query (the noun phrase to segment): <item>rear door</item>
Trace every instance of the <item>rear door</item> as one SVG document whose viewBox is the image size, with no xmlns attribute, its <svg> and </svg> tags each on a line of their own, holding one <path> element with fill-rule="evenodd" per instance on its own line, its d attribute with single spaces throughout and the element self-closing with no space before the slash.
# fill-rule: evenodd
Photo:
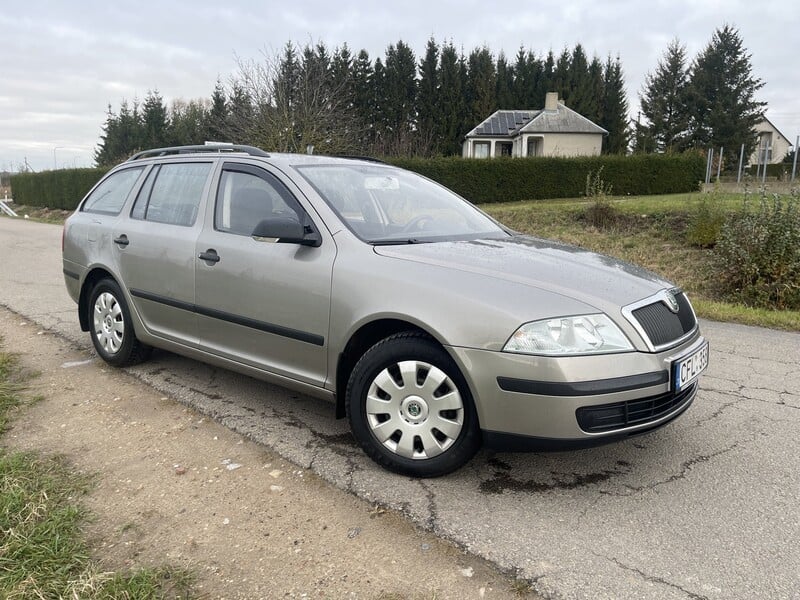
<svg viewBox="0 0 800 600">
<path fill-rule="evenodd" d="M 201 207 L 203 198 L 207 197 L 213 161 L 171 162 L 153 166 L 138 194 L 129 217 L 116 221 L 114 228 L 114 243 L 118 257 L 119 271 L 131 297 L 135 309 L 150 332 L 166 339 L 196 346 L 198 341 L 197 320 L 194 312 L 195 296 L 195 244 L 203 223 Z"/>
<path fill-rule="evenodd" d="M 201 344 L 213 352 L 231 359 L 314 385 L 322 386 L 326 378 L 331 279 L 336 250 L 334 242 L 318 220 L 314 224 L 299 200 L 299 190 L 279 171 L 228 160 L 222 167 L 216 190 L 213 217 L 210 211 L 195 247 L 196 263 L 196 300 Z M 319 248 L 252 238 L 253 229 L 262 219 L 289 218 L 312 224 L 324 237 Z"/>
</svg>

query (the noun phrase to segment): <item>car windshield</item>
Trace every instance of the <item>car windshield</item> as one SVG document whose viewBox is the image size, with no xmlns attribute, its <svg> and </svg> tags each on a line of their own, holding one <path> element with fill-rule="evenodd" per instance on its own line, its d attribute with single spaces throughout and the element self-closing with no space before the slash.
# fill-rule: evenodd
<svg viewBox="0 0 800 600">
<path fill-rule="evenodd" d="M 386 166 L 354 164 L 336 164 L 332 165 L 303 165 L 296 168 L 338 214 L 346 225 L 361 239 L 373 244 L 393 244 L 508 237 L 507 233 L 488 217 L 449 190 L 414 173 Z"/>
</svg>

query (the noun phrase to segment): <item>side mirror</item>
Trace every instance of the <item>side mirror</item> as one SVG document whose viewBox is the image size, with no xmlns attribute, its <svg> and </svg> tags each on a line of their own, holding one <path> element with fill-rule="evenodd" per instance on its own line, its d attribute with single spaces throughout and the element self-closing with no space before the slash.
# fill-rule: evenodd
<svg viewBox="0 0 800 600">
<path fill-rule="evenodd" d="M 277 243 L 283 243 L 296 244 L 316 247 L 321 244 L 321 237 L 311 225 L 304 225 L 293 219 L 282 217 L 275 217 L 260 221 L 253 230 L 252 237 L 259 239 L 269 239 L 273 240 Z"/>
</svg>

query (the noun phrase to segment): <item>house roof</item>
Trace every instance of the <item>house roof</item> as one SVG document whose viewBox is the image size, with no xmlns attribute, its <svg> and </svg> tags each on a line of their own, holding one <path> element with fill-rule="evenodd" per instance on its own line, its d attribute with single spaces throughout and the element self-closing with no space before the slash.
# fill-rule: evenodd
<svg viewBox="0 0 800 600">
<path fill-rule="evenodd" d="M 467 136 L 515 136 L 523 126 L 526 125 L 542 111 L 538 110 L 531 111 L 517 110 L 498 110 L 472 130 Z"/>
<path fill-rule="evenodd" d="M 559 102 L 557 110 L 498 110 L 468 133 L 466 137 L 498 137 L 513 138 L 522 133 L 576 133 L 607 134 L 607 131 L 563 104 Z"/>
<path fill-rule="evenodd" d="M 764 115 L 761 122 L 765 122 L 780 136 L 791 146 L 792 144 L 790 140 L 779 130 L 777 128 L 768 118 Z"/>
</svg>

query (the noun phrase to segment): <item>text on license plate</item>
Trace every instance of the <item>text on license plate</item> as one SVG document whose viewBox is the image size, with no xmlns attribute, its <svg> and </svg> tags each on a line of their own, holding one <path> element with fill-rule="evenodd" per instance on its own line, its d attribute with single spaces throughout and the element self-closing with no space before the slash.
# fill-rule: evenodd
<svg viewBox="0 0 800 600">
<path fill-rule="evenodd" d="M 701 348 L 689 355 L 673 363 L 673 387 L 676 392 L 684 388 L 691 383 L 707 368 L 709 353 L 709 346 L 706 342 Z"/>
</svg>

